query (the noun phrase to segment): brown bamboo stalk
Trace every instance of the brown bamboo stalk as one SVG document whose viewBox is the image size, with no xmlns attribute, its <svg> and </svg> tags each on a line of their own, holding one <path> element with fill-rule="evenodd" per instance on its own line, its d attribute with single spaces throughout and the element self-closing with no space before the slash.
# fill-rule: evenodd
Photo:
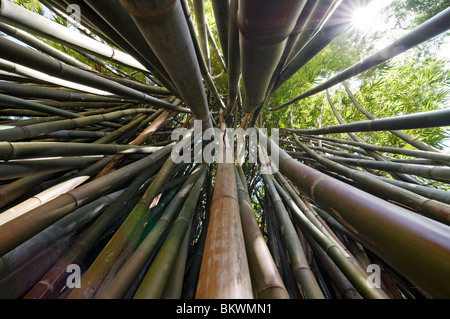
<svg viewBox="0 0 450 319">
<path fill-rule="evenodd" d="M 227 156 L 232 152 L 226 136 L 226 126 L 220 109 L 221 129 L 222 135 L 219 141 L 219 158 L 223 160 L 217 166 L 216 180 L 211 207 L 211 214 L 197 289 L 196 298 L 200 299 L 219 298 L 239 299 L 244 298 L 253 298 L 252 287 L 248 265 L 240 216 L 234 164 L 226 161 Z"/>
</svg>

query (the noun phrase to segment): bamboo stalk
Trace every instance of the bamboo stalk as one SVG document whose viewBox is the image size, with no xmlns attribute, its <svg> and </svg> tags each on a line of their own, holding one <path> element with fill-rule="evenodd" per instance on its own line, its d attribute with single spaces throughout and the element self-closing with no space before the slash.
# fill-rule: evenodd
<svg viewBox="0 0 450 319">
<path fill-rule="evenodd" d="M 140 225 L 146 221 L 156 205 L 154 201 L 157 195 L 162 189 L 166 183 L 175 164 L 169 156 L 159 171 L 154 180 L 133 210 L 96 259 L 82 277 L 84 283 L 82 288 L 73 290 L 67 297 L 69 299 L 86 299 L 90 298 L 94 295 L 97 288 L 103 280 L 114 262 L 126 248 L 133 249 L 137 244 L 138 239 L 143 230 Z M 103 176 L 105 177 L 115 173 L 113 173 Z"/>
<path fill-rule="evenodd" d="M 83 157 L 80 156 L 76 157 L 69 157 L 53 159 L 18 160 L 16 160 L 0 163 L 0 180 L 4 180 L 28 176 L 38 173 L 53 172 L 59 172 L 74 168 L 82 167 L 90 163 L 97 161 L 102 158 L 97 156 L 91 157 Z"/>
<path fill-rule="evenodd" d="M 199 167 L 190 175 L 178 192 L 176 197 L 171 201 L 160 218 L 152 228 L 152 229 L 141 243 L 133 254 L 114 277 L 111 282 L 97 297 L 103 299 L 113 299 L 123 297 L 144 266 L 149 257 L 155 250 L 163 235 L 170 225 L 182 206 L 195 182 L 205 168 Z"/>
<path fill-rule="evenodd" d="M 147 103 L 171 110 L 181 112 L 191 112 L 187 108 L 175 107 L 169 103 L 150 96 L 142 92 L 128 87 L 94 74 L 63 63 L 41 54 L 3 37 L 0 40 L 0 56 L 8 60 L 16 61 L 19 58 L 22 65 L 55 77 L 59 79 L 66 80 L 76 83 L 83 83 L 84 86 L 112 93 L 125 98 L 140 102 Z"/>
<path fill-rule="evenodd" d="M 179 1 L 162 1 L 158 3 L 145 3 L 134 0 L 121 0 L 122 5 L 130 14 L 146 40 L 166 70 L 184 99 L 186 104 L 191 107 L 192 113 L 196 119 L 202 120 L 202 128 L 205 129 L 212 127 L 200 70 L 197 58 L 187 22 L 184 17 L 184 13 L 182 5 Z M 181 44 L 186 50 L 180 51 L 174 48 Z M 168 50 L 166 49 L 173 46 L 174 50 Z M 172 37 L 166 37 L 169 32 Z"/>
<path fill-rule="evenodd" d="M 55 266 L 44 275 L 39 283 L 28 292 L 25 298 L 32 299 L 48 299 L 57 297 L 57 291 L 61 290 L 65 284 L 67 274 L 66 269 L 71 264 L 80 264 L 97 240 L 98 241 L 109 227 L 119 220 L 128 212 L 129 202 L 134 203 L 131 199 L 142 194 L 153 178 L 148 178 L 156 172 L 156 168 L 152 169 L 148 169 L 142 174 L 137 177 L 114 202 L 112 205 L 108 206 L 104 213 L 97 218 L 94 222 L 74 244 L 68 252 L 57 262 Z"/>
<path fill-rule="evenodd" d="M 303 144 L 301 144 L 307 153 L 320 163 L 353 180 L 362 188 L 374 193 L 383 198 L 385 198 L 391 201 L 401 203 L 416 210 L 419 213 L 432 218 L 448 225 L 450 221 L 450 206 L 435 200 L 430 200 L 430 199 L 394 185 L 385 183 L 372 175 L 355 169 L 352 169 L 322 157 L 308 148 Z"/>
<path fill-rule="evenodd" d="M 222 112 L 219 111 L 221 122 L 221 137 L 219 141 L 219 162 L 217 166 L 216 180 L 211 207 L 211 213 L 206 241 L 196 294 L 196 298 L 200 299 L 217 298 L 253 298 L 252 288 L 241 223 L 234 167 L 234 163 L 230 159 L 231 149 L 226 132 L 226 128 Z"/>
<path fill-rule="evenodd" d="M 31 142 L 0 142 L 0 160 L 9 161 L 15 159 L 24 159 L 36 157 L 44 158 L 45 157 L 72 156 L 106 155 L 112 155 L 120 153 L 133 154 L 140 153 L 142 154 L 151 153 L 158 150 L 158 148 L 150 147 L 144 147 L 136 145 L 125 145 L 113 144 L 95 145 L 83 143 L 57 142 L 40 142 L 35 141 Z"/>
<path fill-rule="evenodd" d="M 9 3 L 6 1 L 2 1 L 0 15 L 3 21 L 41 36 L 83 51 L 87 51 L 107 59 L 118 62 L 132 68 L 144 71 L 148 71 L 140 63 L 126 53 L 119 51 L 74 31 L 48 19 L 23 8 L 13 3 Z"/>
<path fill-rule="evenodd" d="M 309 220 L 298 206 L 297 207 L 287 193 L 274 181 L 276 187 L 278 192 L 290 209 L 294 219 L 301 227 L 327 254 L 345 275 L 352 284 L 364 298 L 377 299 L 386 299 L 387 297 L 385 293 L 380 289 L 373 289 L 367 285 L 367 275 L 359 266 L 336 242 L 326 235 Z"/>
<path fill-rule="evenodd" d="M 117 189 L 120 185 L 134 177 L 144 169 L 154 164 L 162 158 L 164 158 L 171 149 L 171 146 L 166 148 L 147 157 L 135 162 L 101 178 L 88 183 L 56 198 L 47 203 L 36 208 L 30 211 L 26 214 L 14 219 L 0 227 L 0 256 L 11 250 L 23 242 L 82 205 L 86 204 L 97 198 Z"/>
<path fill-rule="evenodd" d="M 323 299 L 324 297 L 315 277 L 309 266 L 299 239 L 285 207 L 274 185 L 273 177 L 267 174 L 262 174 L 267 190 L 271 199 L 280 229 L 282 229 L 281 236 L 286 247 L 287 253 L 289 255 L 290 267 L 295 279 L 301 290 L 305 299 Z"/>
<path fill-rule="evenodd" d="M 188 250 L 190 245 L 190 241 L 192 230 L 192 225 L 190 225 L 186 233 L 175 261 L 171 272 L 171 276 L 169 277 L 163 292 L 161 296 L 162 299 L 181 299 L 181 296 L 186 265 Z"/>
<path fill-rule="evenodd" d="M 241 166 L 236 166 L 236 179 L 238 194 L 240 212 L 248 261 L 253 284 L 255 288 L 255 296 L 260 299 L 289 299 L 289 295 L 285 287 L 268 248 L 255 219 L 249 196 L 244 174 Z"/>
<path fill-rule="evenodd" d="M 82 127 L 93 124 L 99 123 L 107 119 L 107 121 L 119 118 L 127 115 L 141 113 L 152 113 L 156 111 L 152 109 L 141 109 L 138 108 L 134 109 L 130 109 L 103 114 L 89 116 L 73 119 L 53 121 L 49 123 L 34 124 L 21 127 L 22 126 L 14 127 L 8 127 L 0 131 L 0 137 L 2 141 L 14 141 L 38 136 L 42 134 L 53 132 L 60 130 Z"/>
<path fill-rule="evenodd" d="M 85 225 L 98 216 L 122 193 L 122 190 L 102 197 L 96 200 L 91 203 L 76 210 L 72 213 L 45 229 L 0 258 L 0 278 L 4 277 L 8 273 L 17 268 L 29 259 L 37 254 L 42 250 L 48 247 L 60 239 L 84 227 Z"/>
<path fill-rule="evenodd" d="M 419 128 L 424 128 L 444 126 L 450 125 L 450 109 L 445 109 L 441 110 L 430 111 L 394 117 L 349 123 L 345 124 L 335 125 L 314 129 L 283 129 L 287 131 L 302 134 L 309 134 L 313 135 L 337 133 L 360 132 L 374 131 L 393 130 Z"/>
<path fill-rule="evenodd" d="M 415 284 L 436 297 L 449 295 L 448 285 L 442 284 L 442 278 L 448 278 L 450 245 L 448 226 L 417 214 L 412 214 L 407 210 L 325 175 L 294 160 L 283 151 L 279 149 L 280 162 L 279 166 L 280 171 L 296 185 L 302 192 L 311 196 L 316 203 L 327 210 L 331 215 L 337 218 L 367 247 L 373 251 Z M 270 141 L 270 148 L 279 147 Z M 403 252 L 400 257 L 398 253 L 400 248 Z M 265 142 L 263 135 L 261 143 Z"/>
<path fill-rule="evenodd" d="M 173 226 L 159 252 L 146 274 L 134 296 L 134 299 L 156 299 L 161 298 L 172 270 L 184 238 L 187 231 L 192 222 L 192 218 L 195 210 L 200 192 L 203 186 L 206 173 L 205 166 L 202 171 L 196 182 L 192 187 L 188 196 L 177 218 L 174 222 Z"/>
<path fill-rule="evenodd" d="M 237 23 L 240 33 L 240 44 L 242 72 L 245 94 L 243 109 L 246 113 L 250 113 L 256 110 L 264 102 L 267 89 L 274 71 L 282 54 L 287 38 L 292 31 L 304 6 L 307 1 L 286 1 L 276 4 L 271 1 L 246 1 L 239 4 L 239 10 L 237 16 Z M 279 24 L 280 19 L 283 19 L 283 24 Z M 259 67 L 262 65 L 266 66 L 263 68 Z"/>
</svg>

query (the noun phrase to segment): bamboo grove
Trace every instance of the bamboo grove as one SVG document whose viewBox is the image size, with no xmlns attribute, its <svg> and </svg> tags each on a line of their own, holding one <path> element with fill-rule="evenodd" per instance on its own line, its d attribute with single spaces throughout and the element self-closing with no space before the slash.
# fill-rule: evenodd
<svg viewBox="0 0 450 319">
<path fill-rule="evenodd" d="M 349 27 L 348 11 L 362 3 L 357 0 L 332 1 L 211 0 L 212 17 L 207 18 L 204 0 L 147 1 L 127 0 L 43 0 L 39 2 L 66 25 L 9 1 L 0 0 L 0 130 L 0 298 L 49 299 L 158 299 L 162 298 L 289 299 L 417 299 L 450 297 L 450 197 L 446 187 L 434 187 L 428 181 L 446 185 L 450 180 L 450 155 L 408 134 L 403 130 L 450 126 L 450 108 L 376 119 L 353 94 L 347 81 L 450 29 L 450 7 L 380 50 L 364 58 L 302 94 L 269 111 L 273 112 L 324 91 L 339 125 L 303 129 L 280 127 L 278 144 L 268 135 L 261 117 L 268 100 L 287 81 Z M 217 138 L 219 158 L 234 154 L 234 140 L 227 139 L 227 128 L 254 129 L 259 133 L 258 163 L 233 159 L 229 161 L 177 163 L 171 155 L 178 145 L 203 146 L 194 134 L 182 141 L 172 133 L 177 129 L 193 130 L 195 119 L 204 131 L 214 127 L 222 134 Z M 338 84 L 343 85 L 355 108 L 368 118 L 364 121 L 346 123 L 333 103 L 328 90 Z M 369 144 L 357 133 L 381 131 L 398 136 L 408 147 Z M 271 174 L 261 173 L 269 154 L 278 154 L 278 170 Z M 217 85 L 218 76 L 226 74 L 226 90 Z M 374 280 L 373 267 L 380 267 L 379 286 Z M 79 282 L 72 281 L 77 266 L 81 270 Z"/>
</svg>

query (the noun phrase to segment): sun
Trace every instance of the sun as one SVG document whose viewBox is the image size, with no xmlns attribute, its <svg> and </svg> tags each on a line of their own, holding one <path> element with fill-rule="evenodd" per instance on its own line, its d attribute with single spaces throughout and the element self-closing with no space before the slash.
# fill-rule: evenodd
<svg viewBox="0 0 450 319">
<path fill-rule="evenodd" d="M 379 0 L 370 2 L 367 6 L 357 8 L 353 11 L 352 16 L 352 26 L 358 30 L 364 31 L 368 31 L 372 30 L 375 31 L 384 27 L 384 22 L 380 14 L 381 9 L 388 3 L 393 1 L 389 0 Z"/>
</svg>

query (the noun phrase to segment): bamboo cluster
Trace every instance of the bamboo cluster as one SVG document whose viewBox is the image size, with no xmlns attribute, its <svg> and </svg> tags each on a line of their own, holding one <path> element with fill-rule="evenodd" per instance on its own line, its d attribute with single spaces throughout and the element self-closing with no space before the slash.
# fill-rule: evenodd
<svg viewBox="0 0 450 319">
<path fill-rule="evenodd" d="M 443 32 L 450 28 L 449 8 L 387 46 L 298 97 L 281 105 L 278 109 L 324 90 L 339 125 L 305 129 L 283 128 L 278 145 L 260 129 L 257 164 L 233 158 L 235 140 L 229 138 L 227 128 L 264 128 L 259 116 L 267 101 L 282 85 L 348 27 L 345 12 L 358 0 L 328 1 L 211 0 L 217 38 L 208 23 L 204 0 L 185 1 L 89 0 L 72 1 L 82 10 L 78 22 L 66 13 L 67 1 L 41 0 L 46 9 L 75 26 L 69 28 L 9 1 L 0 0 L 0 125 L 0 299 L 176 299 L 180 298 L 269 299 L 413 299 L 450 297 L 450 197 L 448 192 L 450 156 L 400 130 L 450 126 L 450 109 L 377 119 L 360 104 L 344 81 L 396 55 Z M 173 159 L 173 147 L 203 145 L 204 141 L 173 134 L 176 129 L 192 130 L 195 120 L 202 122 L 202 132 L 217 127 L 218 161 L 179 163 Z M 327 89 L 340 82 L 356 108 L 369 120 L 346 124 L 333 103 Z M 369 131 L 386 131 L 406 141 L 408 148 L 368 144 L 356 134 Z M 280 154 L 276 173 L 264 175 L 262 168 L 273 153 Z M 227 75 L 225 92 L 219 91 L 213 72 Z M 222 70 L 213 70 L 213 51 Z"/>
</svg>

